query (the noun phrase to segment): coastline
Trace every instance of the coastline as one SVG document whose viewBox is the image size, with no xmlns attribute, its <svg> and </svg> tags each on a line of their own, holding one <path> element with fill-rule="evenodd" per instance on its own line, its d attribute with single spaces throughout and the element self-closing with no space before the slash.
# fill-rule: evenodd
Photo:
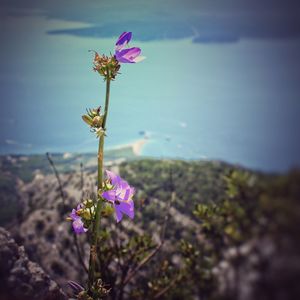
<svg viewBox="0 0 300 300">
<path fill-rule="evenodd" d="M 135 141 L 131 143 L 118 145 L 107 149 L 108 151 L 113 150 L 118 150 L 127 148 L 131 148 L 134 155 L 136 156 L 140 156 L 142 155 L 142 151 L 144 146 L 148 141 L 148 140 L 144 138 Z"/>
<path fill-rule="evenodd" d="M 133 143 L 132 144 L 133 153 L 137 156 L 143 155 L 142 154 L 142 150 L 144 146 L 144 145 L 149 141 L 145 139 L 141 139 Z"/>
</svg>

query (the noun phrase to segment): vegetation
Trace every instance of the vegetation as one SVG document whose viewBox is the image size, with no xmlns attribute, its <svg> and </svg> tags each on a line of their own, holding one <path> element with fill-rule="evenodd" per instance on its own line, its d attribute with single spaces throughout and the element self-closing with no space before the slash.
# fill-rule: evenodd
<svg viewBox="0 0 300 300">
<path fill-rule="evenodd" d="M 300 223 L 300 172 L 295 170 L 285 175 L 264 174 L 247 170 L 221 162 L 177 161 L 143 159 L 125 162 L 119 165 L 120 175 L 136 188 L 135 206 L 136 212 L 134 225 L 137 229 L 130 226 L 102 227 L 97 252 L 100 273 L 104 288 L 110 290 L 109 299 L 239 299 L 243 284 L 247 286 L 253 298 L 264 299 L 296 299 L 299 289 L 295 280 L 300 271 L 296 267 L 299 257 L 300 245 L 298 235 L 298 230 Z M 2 168 L 1 185 L 2 195 L 14 194 L 11 183 L 21 173 L 14 173 L 17 168 L 8 169 L 9 164 L 2 161 Z M 244 278 L 251 275 L 258 280 L 252 285 Z M 239 274 L 239 280 L 235 279 L 228 283 L 233 274 Z M 1 218 L 7 217 L 5 210 L 1 210 L 2 214 Z M 58 168 L 64 169 L 63 163 L 58 162 Z M 272 270 L 272 265 L 276 265 L 276 271 Z M 285 298 L 277 297 L 281 292 Z M 8 171 L 13 175 L 7 177 Z M 276 280 L 278 272 L 280 279 Z"/>
<path fill-rule="evenodd" d="M 226 299 L 233 299 L 237 297 L 236 291 L 226 290 L 221 294 L 217 287 L 227 274 L 220 275 L 217 270 L 223 263 L 229 264 L 230 259 L 228 253 L 233 252 L 236 257 L 235 264 L 239 257 L 239 248 L 244 249 L 250 242 L 254 243 L 267 239 L 270 247 L 275 249 L 276 256 L 285 257 L 292 254 L 294 258 L 299 256 L 300 245 L 297 230 L 300 224 L 300 171 L 292 171 L 286 175 L 265 175 L 217 162 L 184 162 L 180 161 L 164 162 L 149 160 L 144 160 L 122 165 L 121 171 L 132 183 L 140 189 L 140 195 L 157 198 L 162 202 L 167 202 L 170 197 L 170 189 L 176 192 L 177 197 L 174 205 L 179 211 L 197 221 L 198 230 L 180 226 L 174 222 L 168 227 L 166 238 L 171 241 L 172 246 L 167 256 L 170 259 L 160 261 L 166 267 L 162 277 L 156 276 L 150 278 L 155 278 L 159 282 L 167 281 L 166 286 L 176 282 L 168 294 L 169 299 Z M 260 282 L 253 290 L 253 294 L 258 293 L 271 300 L 274 290 L 285 289 L 286 285 L 292 286 L 291 290 L 284 292 L 285 297 L 296 296 L 299 291 L 296 282 L 291 280 L 292 275 L 286 275 L 288 279 L 275 283 L 270 279 L 268 288 L 259 287 Z M 270 258 L 261 262 L 257 267 L 260 273 L 269 272 L 270 277 L 274 276 L 270 270 L 270 265 L 275 263 Z M 143 212 L 142 222 L 145 229 L 153 217 L 153 213 L 146 208 Z M 144 284 L 143 289 L 144 293 L 143 297 L 147 297 L 147 291 L 154 286 L 149 279 L 150 270 L 147 274 L 148 290 Z M 280 267 L 288 274 L 294 261 Z M 165 214 L 164 210 L 155 210 L 155 220 L 159 219 L 160 214 Z M 174 264 L 174 257 L 180 257 Z M 233 263 L 232 269 L 237 268 Z M 167 272 L 168 268 L 174 271 Z"/>
<path fill-rule="evenodd" d="M 18 185 L 20 180 L 25 183 L 32 181 L 35 175 L 38 173 L 45 175 L 50 174 L 53 172 L 46 155 L 31 155 L 27 156 L 21 155 L 2 155 L 0 158 L 0 202 L 1 207 L 0 214 L 0 225 L 4 225 L 8 223 L 20 213 L 21 208 L 19 204 L 19 189 Z M 95 163 L 96 159 L 94 155 L 88 153 L 83 155 L 79 154 L 66 155 L 58 154 L 52 154 L 57 170 L 61 173 L 71 173 L 80 169 L 80 164 L 89 165 L 89 167 L 85 167 L 86 170 L 94 171 L 96 167 Z M 135 156 L 130 146 L 125 146 L 118 149 L 107 150 L 105 154 L 108 161 L 115 161 L 121 157 L 125 159 L 133 159 Z"/>
</svg>

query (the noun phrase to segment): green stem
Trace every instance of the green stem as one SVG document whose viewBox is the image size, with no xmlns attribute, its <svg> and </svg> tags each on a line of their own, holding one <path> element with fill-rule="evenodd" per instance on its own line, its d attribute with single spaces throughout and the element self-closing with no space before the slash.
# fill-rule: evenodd
<svg viewBox="0 0 300 300">
<path fill-rule="evenodd" d="M 109 73 L 108 75 L 108 76 L 106 80 L 106 93 L 105 106 L 105 110 L 104 115 L 103 122 L 102 126 L 105 131 L 106 128 L 106 122 L 108 111 L 109 104 L 110 90 L 110 82 L 111 80 L 109 78 Z M 107 71 L 109 72 L 109 70 Z"/>
<path fill-rule="evenodd" d="M 95 214 L 95 218 L 93 226 L 92 238 L 90 252 L 89 274 L 88 287 L 90 291 L 95 279 L 96 256 L 98 238 L 100 226 L 100 219 L 102 199 L 98 199 Z M 104 134 L 99 138 L 98 155 L 98 188 L 97 192 L 103 188 L 103 172 L 104 150 Z M 106 122 L 108 111 L 110 92 L 110 78 L 109 69 L 107 69 L 106 86 L 106 90 L 105 107 L 102 127 L 105 131 Z M 99 197 L 98 192 L 96 197 Z"/>
<path fill-rule="evenodd" d="M 103 135 L 99 138 L 98 153 L 98 190 L 102 189 L 103 179 L 103 167 L 104 147 L 104 135 Z"/>
</svg>

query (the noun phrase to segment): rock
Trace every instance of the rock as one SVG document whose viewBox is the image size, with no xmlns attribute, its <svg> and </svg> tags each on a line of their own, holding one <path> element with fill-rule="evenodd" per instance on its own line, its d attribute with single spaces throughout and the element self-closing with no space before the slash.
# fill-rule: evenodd
<svg viewBox="0 0 300 300">
<path fill-rule="evenodd" d="M 0 227 L 0 283 L 1 281 L 0 290 L 0 299 L 5 300 L 63 300 L 67 298 L 58 285 L 52 280 L 50 278 L 38 264 L 29 260 L 26 254 L 23 246 L 19 247 L 11 237 L 9 233 L 4 229 Z"/>
<path fill-rule="evenodd" d="M 70 174 L 61 174 L 61 180 L 64 186 L 64 192 L 66 199 L 66 212 L 62 211 L 63 204 L 58 187 L 57 180 L 54 175 L 46 175 L 43 180 L 35 178 L 32 182 L 23 185 L 20 190 L 22 196 L 21 203 L 24 208 L 22 211 L 22 217 L 17 224 L 10 229 L 12 235 L 18 243 L 24 245 L 27 255 L 32 261 L 36 262 L 61 286 L 63 290 L 68 291 L 67 281 L 72 280 L 84 285 L 87 279 L 87 274 L 79 262 L 77 251 L 75 244 L 74 235 L 71 222 L 66 221 L 66 217 L 70 214 L 72 208 L 77 206 L 80 201 L 82 194 L 80 188 L 80 173 L 72 173 Z M 89 247 L 86 241 L 86 235 L 77 236 L 77 240 L 79 244 L 81 255 L 86 265 L 88 265 L 89 255 Z M 88 188 L 90 189 L 96 185 L 94 184 Z M 87 185 L 90 182 L 86 180 Z"/>
</svg>

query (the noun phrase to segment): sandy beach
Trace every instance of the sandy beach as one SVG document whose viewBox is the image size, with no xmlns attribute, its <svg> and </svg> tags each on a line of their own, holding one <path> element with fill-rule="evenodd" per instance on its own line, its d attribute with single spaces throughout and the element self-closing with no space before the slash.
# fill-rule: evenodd
<svg viewBox="0 0 300 300">
<path fill-rule="evenodd" d="M 149 141 L 146 139 L 140 139 L 128 144 L 119 145 L 114 147 L 108 150 L 117 150 L 129 147 L 132 148 L 134 155 L 139 156 L 143 153 L 142 152 L 143 146 Z"/>
<path fill-rule="evenodd" d="M 138 156 L 140 156 L 142 153 L 143 146 L 147 143 L 147 139 L 141 139 L 131 144 L 133 149 L 134 154 Z"/>
</svg>

